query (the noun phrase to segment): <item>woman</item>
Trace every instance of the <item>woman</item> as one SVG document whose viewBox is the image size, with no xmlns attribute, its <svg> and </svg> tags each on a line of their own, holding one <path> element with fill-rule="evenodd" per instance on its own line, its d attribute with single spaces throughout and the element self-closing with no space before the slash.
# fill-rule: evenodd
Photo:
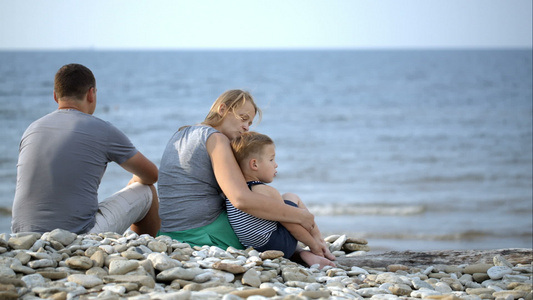
<svg viewBox="0 0 533 300">
<path fill-rule="evenodd" d="M 174 239 L 194 245 L 213 245 L 225 249 L 229 246 L 243 249 L 230 225 L 226 214 L 224 195 L 228 197 L 235 207 L 257 217 L 274 221 L 298 223 L 310 231 L 314 226 L 314 216 L 304 209 L 292 207 L 261 194 L 252 192 L 247 185 L 230 146 L 230 140 L 248 131 L 256 115 L 261 113 L 250 94 L 241 90 L 229 90 L 220 95 L 214 103 L 202 124 L 180 128 L 169 141 L 162 157 L 159 173 L 158 189 L 160 200 L 161 235 L 168 235 Z M 305 253 L 301 258 L 308 264 L 318 263 L 311 259 L 307 259 Z"/>
</svg>

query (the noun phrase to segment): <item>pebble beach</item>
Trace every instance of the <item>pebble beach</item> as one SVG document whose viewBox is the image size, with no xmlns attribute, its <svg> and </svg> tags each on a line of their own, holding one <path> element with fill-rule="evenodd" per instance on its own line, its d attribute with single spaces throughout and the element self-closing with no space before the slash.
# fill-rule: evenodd
<svg viewBox="0 0 533 300">
<path fill-rule="evenodd" d="M 165 236 L 154 237 L 127 232 L 122 235 L 113 233 L 79 235 L 63 230 L 58 229 L 45 233 L 0 234 L 0 299 L 280 299 L 494 299 L 499 300 L 532 299 L 532 273 L 531 250 L 520 263 L 495 254 L 490 263 L 416 265 L 416 261 L 411 264 L 393 264 L 377 267 L 359 266 L 346 264 L 350 259 L 367 255 L 371 247 L 365 239 L 334 235 L 326 238 L 331 251 L 338 259 L 335 267 L 304 266 L 284 258 L 282 252 L 276 251 L 259 252 L 253 249 L 239 250 L 233 248 L 223 249 L 216 247 L 194 247 Z"/>
</svg>

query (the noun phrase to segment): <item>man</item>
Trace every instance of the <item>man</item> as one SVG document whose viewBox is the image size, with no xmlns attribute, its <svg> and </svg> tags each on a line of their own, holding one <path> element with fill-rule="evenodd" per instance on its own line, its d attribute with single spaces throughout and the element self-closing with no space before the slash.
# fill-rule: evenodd
<svg viewBox="0 0 533 300">
<path fill-rule="evenodd" d="M 13 207 L 12 232 L 47 232 L 59 228 L 78 233 L 118 232 L 122 234 L 129 227 L 138 234 L 147 233 L 155 237 L 160 226 L 158 211 L 159 204 L 154 184 L 158 178 L 158 168 L 138 151 L 126 136 L 110 123 L 93 116 L 96 105 L 96 81 L 92 72 L 83 65 L 69 64 L 60 68 L 55 76 L 54 87 L 54 99 L 58 105 L 58 109 L 34 122 L 27 128 L 20 142 L 16 189 Z M 98 188 L 108 163 L 113 161 L 134 175 L 126 187 L 101 203 L 98 202 Z"/>
</svg>

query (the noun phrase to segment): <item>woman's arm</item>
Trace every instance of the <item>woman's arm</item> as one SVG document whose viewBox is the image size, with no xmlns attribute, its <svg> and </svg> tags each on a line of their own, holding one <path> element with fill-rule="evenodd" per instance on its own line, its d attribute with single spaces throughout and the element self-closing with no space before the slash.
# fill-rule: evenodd
<svg viewBox="0 0 533 300">
<path fill-rule="evenodd" d="M 261 194 L 252 192 L 248 187 L 232 151 L 229 140 L 223 133 L 214 133 L 207 139 L 207 150 L 211 159 L 214 173 L 218 183 L 225 195 L 235 207 L 245 212 L 260 218 L 277 221 L 297 223 L 301 225 L 310 232 L 314 226 L 314 216 L 306 210 L 286 205 L 284 203 Z"/>
</svg>

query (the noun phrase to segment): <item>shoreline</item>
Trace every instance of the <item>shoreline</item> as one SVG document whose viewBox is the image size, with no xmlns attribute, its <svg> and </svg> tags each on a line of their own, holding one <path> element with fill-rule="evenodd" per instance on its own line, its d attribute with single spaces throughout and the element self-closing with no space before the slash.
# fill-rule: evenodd
<svg viewBox="0 0 533 300">
<path fill-rule="evenodd" d="M 99 297 L 110 299 L 244 299 L 253 295 L 276 299 L 312 299 L 323 298 L 346 299 L 411 299 L 418 298 L 475 300 L 480 299 L 532 299 L 532 248 L 518 248 L 486 250 L 407 251 L 388 251 L 374 254 L 364 239 L 349 238 L 344 235 L 325 238 L 336 257 L 336 267 L 304 266 L 283 258 L 279 251 L 258 252 L 252 249 L 240 250 L 229 248 L 224 250 L 216 247 L 193 247 L 165 236 L 155 238 L 130 232 L 123 235 L 114 233 L 77 235 L 63 230 L 55 230 L 44 234 L 28 233 L 14 235 L 0 234 L 0 299 L 31 299 L 35 297 L 59 299 L 93 299 Z"/>
</svg>

